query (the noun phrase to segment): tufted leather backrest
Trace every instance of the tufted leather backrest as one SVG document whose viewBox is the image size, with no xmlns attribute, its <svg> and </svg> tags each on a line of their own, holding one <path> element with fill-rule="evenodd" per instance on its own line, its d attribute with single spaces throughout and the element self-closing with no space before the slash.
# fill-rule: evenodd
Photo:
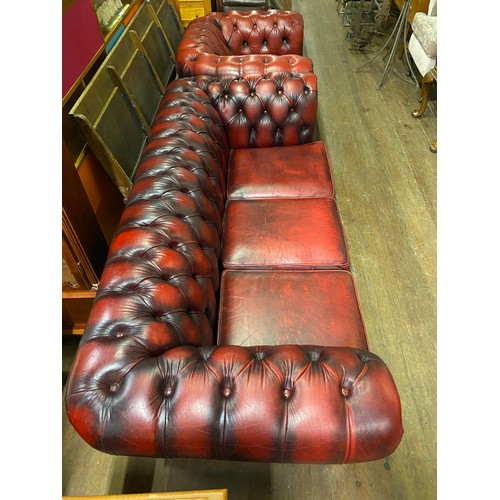
<svg viewBox="0 0 500 500">
<path fill-rule="evenodd" d="M 303 19 L 300 13 L 291 11 L 271 10 L 267 11 L 231 11 L 224 13 L 211 13 L 220 28 L 229 48 L 233 54 L 273 54 L 277 55 L 292 54 L 302 54 L 303 48 Z"/>
<path fill-rule="evenodd" d="M 242 11 L 214 12 L 193 20 L 186 29 L 176 54 L 176 68 L 179 76 L 231 74 L 241 76 L 276 71 L 313 72 L 313 64 L 311 59 L 302 55 L 303 47 L 303 18 L 298 12 L 274 10 L 267 11 Z"/>
<path fill-rule="evenodd" d="M 152 351 L 163 350 L 179 344 L 208 345 L 213 343 L 217 312 L 217 294 L 219 286 L 222 227 L 225 200 L 227 164 L 230 147 L 289 144 L 304 142 L 313 134 L 316 106 L 316 80 L 313 74 L 295 75 L 286 73 L 267 77 L 215 79 L 207 76 L 188 79 L 177 79 L 170 83 L 155 115 L 117 231 L 112 242 L 84 339 L 98 337 L 108 339 L 124 335 L 141 338 L 141 342 Z"/>
<path fill-rule="evenodd" d="M 201 83 L 220 115 L 225 127 L 230 147 L 234 149 L 254 147 L 287 146 L 307 143 L 313 141 L 317 109 L 317 79 L 315 73 L 296 74 L 281 71 L 281 73 L 240 78 L 225 76 L 220 78 L 204 77 L 195 77 Z"/>
<path fill-rule="evenodd" d="M 142 345 L 151 352 L 159 352 L 178 344 L 205 345 L 213 343 L 217 304 L 216 297 L 219 285 L 219 265 L 228 145 L 221 120 L 205 93 L 197 86 L 177 79 L 169 85 L 167 93 L 161 102 L 140 161 L 135 179 L 109 252 L 85 335 L 85 341 L 98 336 L 104 343 L 118 337 L 139 338 Z"/>
</svg>

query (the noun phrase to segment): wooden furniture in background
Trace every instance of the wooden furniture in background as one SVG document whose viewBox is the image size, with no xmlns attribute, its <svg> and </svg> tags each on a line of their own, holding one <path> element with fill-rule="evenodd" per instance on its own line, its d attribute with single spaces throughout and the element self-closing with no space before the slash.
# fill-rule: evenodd
<svg viewBox="0 0 500 500">
<path fill-rule="evenodd" d="M 173 3 L 178 13 L 183 27 L 185 27 L 194 19 L 205 15 L 212 12 L 212 7 L 211 0 L 173 0 Z"/>
<path fill-rule="evenodd" d="M 176 76 L 174 60 L 175 43 L 170 42 L 169 30 L 175 23 L 174 9 L 169 9 L 169 0 L 151 0 L 140 7 L 136 15 L 127 27 L 122 37 L 103 62 L 89 84 L 69 112 L 77 121 L 88 144 L 126 200 L 131 187 L 137 164 L 149 131 L 150 125 L 166 86 Z M 180 39 L 179 31 L 175 29 L 174 35 Z M 171 57 L 165 57 L 169 52 Z"/>
<path fill-rule="evenodd" d="M 420 12 L 427 12 L 430 0 L 411 0 L 410 5 L 408 16 L 408 22 L 411 26 L 415 13 Z M 401 11 L 404 5 L 405 0 L 393 0 L 393 2 Z"/>
<path fill-rule="evenodd" d="M 62 500 L 228 500 L 228 489 L 215 489 L 213 490 L 203 490 L 176 492 L 145 493 L 139 494 L 106 495 L 104 496 L 62 496 Z"/>
<path fill-rule="evenodd" d="M 68 112 L 95 73 L 120 30 L 127 23 L 143 0 L 129 0 L 127 10 L 120 22 L 107 34 L 101 32 L 92 0 L 63 0 L 62 7 L 62 219 L 62 334 L 79 334 L 83 331 L 108 250 L 108 246 L 112 238 L 124 205 L 117 187 L 113 184 L 84 140 L 76 124 Z"/>
<path fill-rule="evenodd" d="M 71 274 L 68 280 L 63 271 L 62 296 L 62 326 L 63 334 L 81 334 L 89 312 L 91 303 L 95 296 L 95 289 L 99 280 L 99 276 L 102 271 L 108 250 L 108 245 L 74 165 L 71 161 L 67 147 L 63 141 L 62 148 L 62 181 L 64 188 L 62 192 L 62 250 L 63 262 L 69 270 L 66 274 Z"/>
<path fill-rule="evenodd" d="M 421 87 L 420 107 L 412 112 L 412 116 L 415 118 L 418 118 L 423 115 L 427 107 L 429 92 L 431 87 L 433 83 L 437 83 L 437 67 L 432 69 L 423 77 Z M 429 147 L 430 151 L 437 154 L 437 140 L 436 142 L 431 143 Z"/>
<path fill-rule="evenodd" d="M 251 1 L 243 0 L 245 1 L 231 0 L 217 0 L 217 11 L 220 12 L 226 11 L 234 9 L 239 10 L 268 10 L 270 2 L 268 0 L 258 1 Z"/>
<path fill-rule="evenodd" d="M 63 23 L 66 35 L 62 42 L 68 44 L 63 61 L 62 139 L 63 193 L 63 233 L 62 324 L 63 334 L 82 334 L 110 243 L 122 212 L 137 160 L 142 148 L 152 118 L 166 84 L 175 77 L 174 54 L 183 32 L 182 25 L 172 3 L 167 0 L 131 0 L 119 23 L 106 34 L 101 33 L 91 0 L 64 0 L 63 5 Z M 84 46 L 87 40 L 84 35 L 88 31 L 96 36 L 89 37 L 90 47 Z M 142 138 L 136 133 L 138 129 L 143 130 Z M 143 79 L 144 72 L 151 79 Z M 73 108 L 77 116 L 70 116 Z M 136 91 L 140 81 L 141 92 Z M 67 58 L 75 56 L 75 62 Z M 170 52 L 170 58 L 163 56 Z"/>
</svg>

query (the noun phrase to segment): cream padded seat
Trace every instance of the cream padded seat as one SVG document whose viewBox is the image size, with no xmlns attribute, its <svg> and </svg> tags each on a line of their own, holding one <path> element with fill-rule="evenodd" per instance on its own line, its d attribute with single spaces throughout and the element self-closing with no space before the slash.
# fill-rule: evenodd
<svg viewBox="0 0 500 500">
<path fill-rule="evenodd" d="M 428 13 L 418 12 L 414 16 L 412 24 L 412 34 L 408 45 L 408 49 L 421 75 L 424 76 L 432 69 L 437 66 L 437 0 L 430 0 Z"/>
</svg>

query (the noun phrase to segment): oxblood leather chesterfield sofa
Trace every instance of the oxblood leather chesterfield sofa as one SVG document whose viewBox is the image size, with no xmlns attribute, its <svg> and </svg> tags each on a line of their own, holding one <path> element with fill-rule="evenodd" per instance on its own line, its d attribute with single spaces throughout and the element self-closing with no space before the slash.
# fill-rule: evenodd
<svg viewBox="0 0 500 500">
<path fill-rule="evenodd" d="M 313 72 L 313 64 L 311 59 L 303 55 L 303 18 L 299 12 L 274 10 L 264 11 L 238 11 L 216 12 L 195 19 L 187 26 L 176 53 L 176 71 L 181 76 L 206 75 L 218 75 L 265 74 L 279 71 L 300 72 Z"/>
<path fill-rule="evenodd" d="M 403 436 L 400 402 L 394 381 L 384 362 L 369 349 L 335 197 L 329 161 L 323 143 L 313 140 L 317 105 L 317 83 L 314 73 L 286 73 L 258 76 L 181 78 L 170 83 L 156 113 L 124 211 L 110 250 L 94 304 L 67 383 L 66 403 L 69 420 L 85 441 L 103 452 L 128 456 L 208 458 L 247 461 L 305 463 L 343 463 L 376 460 L 393 453 Z"/>
</svg>

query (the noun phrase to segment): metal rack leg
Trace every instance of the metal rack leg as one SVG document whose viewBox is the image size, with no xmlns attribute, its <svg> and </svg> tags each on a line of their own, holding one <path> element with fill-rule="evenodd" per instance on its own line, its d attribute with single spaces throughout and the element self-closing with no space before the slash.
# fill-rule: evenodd
<svg viewBox="0 0 500 500">
<path fill-rule="evenodd" d="M 393 44 L 380 81 L 377 87 L 380 89 L 389 70 L 392 66 L 397 49 L 398 44 L 400 41 L 403 29 L 407 24 L 407 20 L 410 7 L 410 0 L 405 0 L 405 3 L 398 17 L 395 25 L 390 35 L 380 50 L 369 60 L 354 70 L 357 71 L 374 61 L 385 49 L 394 37 Z M 405 58 L 410 69 L 413 80 L 418 85 L 414 74 L 409 63 L 406 40 L 404 40 Z M 407 32 L 406 27 L 404 31 L 406 36 Z"/>
</svg>

